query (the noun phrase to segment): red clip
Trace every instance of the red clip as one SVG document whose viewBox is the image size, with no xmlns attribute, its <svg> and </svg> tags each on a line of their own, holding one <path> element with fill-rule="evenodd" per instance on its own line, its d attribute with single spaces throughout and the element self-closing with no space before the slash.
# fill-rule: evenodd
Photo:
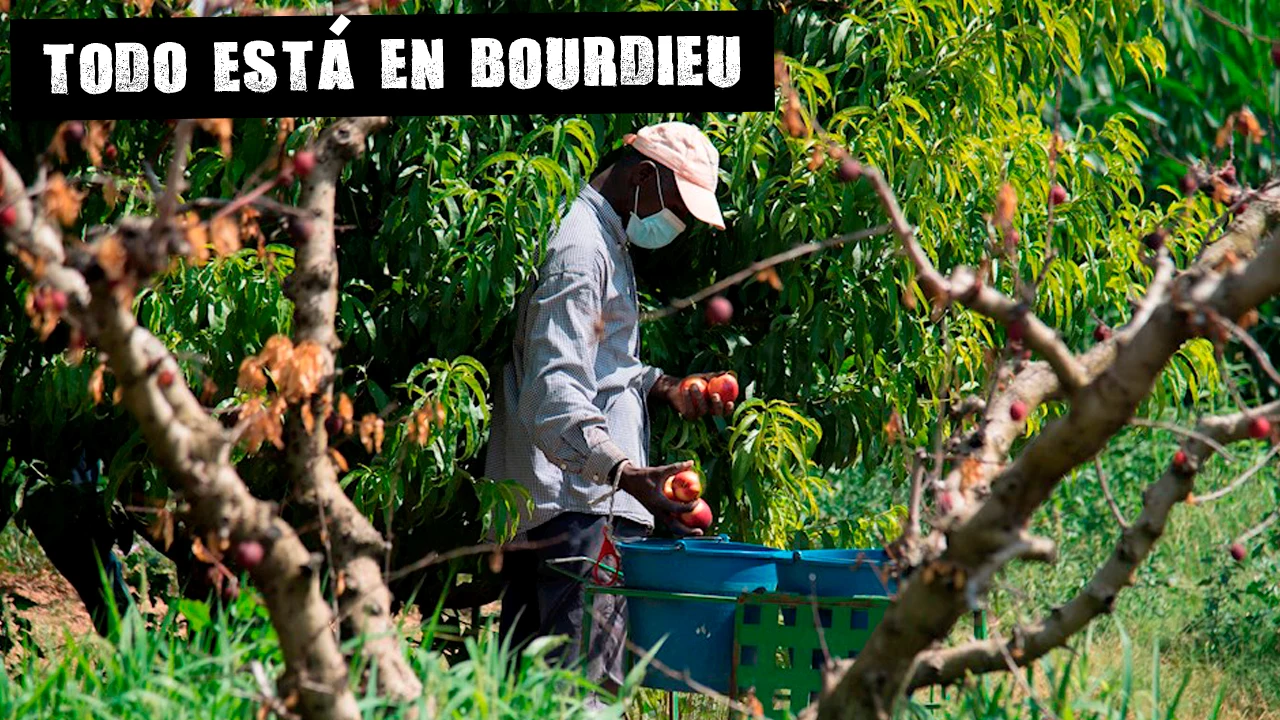
<svg viewBox="0 0 1280 720">
<path fill-rule="evenodd" d="M 611 538 L 611 534 L 606 526 L 603 531 L 602 545 L 592 572 L 593 578 L 598 584 L 608 587 L 615 585 L 620 579 L 619 569 L 620 565 L 620 556 Z M 602 565 L 607 565 L 612 570 L 602 570 Z"/>
</svg>

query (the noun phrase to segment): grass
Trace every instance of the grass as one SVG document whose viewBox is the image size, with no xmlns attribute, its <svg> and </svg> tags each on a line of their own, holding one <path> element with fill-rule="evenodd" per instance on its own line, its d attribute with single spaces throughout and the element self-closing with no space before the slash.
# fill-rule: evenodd
<svg viewBox="0 0 1280 720">
<path fill-rule="evenodd" d="M 1177 507 L 1162 541 L 1138 573 L 1136 586 L 1120 595 L 1114 613 L 1033 667 L 1030 698 L 1021 682 L 1007 675 L 992 676 L 954 692 L 931 715 L 939 720 L 1044 718 L 1257 720 L 1280 717 L 1280 587 L 1280 557 L 1274 532 L 1253 540 L 1250 556 L 1239 564 L 1229 557 L 1225 546 L 1275 506 L 1275 478 L 1265 471 L 1246 486 L 1214 504 Z M 201 605 L 177 602 L 148 618 L 131 613 L 115 646 L 87 633 L 33 632 L 49 643 L 43 658 L 30 653 L 0 681 L 0 718 L 226 718 L 255 717 L 264 699 L 249 670 L 256 661 L 272 676 L 280 669 L 274 637 L 262 609 L 248 591 L 227 615 L 210 615 Z M 428 690 L 422 702 L 435 707 L 437 717 L 475 718 L 588 717 L 584 701 L 592 689 L 579 675 L 550 667 L 544 660 L 547 645 L 534 650 L 521 670 L 513 671 L 510 653 L 488 633 L 467 639 L 462 653 L 448 658 L 429 649 L 438 627 L 411 632 L 410 655 Z M 1091 468 L 1068 479 L 1034 521 L 1034 531 L 1057 540 L 1061 558 L 1053 565 L 1018 564 L 1003 575 L 990 599 L 989 617 L 997 631 L 1036 617 L 1073 596 L 1111 551 L 1119 533 Z M 1126 516 L 1137 516 L 1143 488 L 1163 469 L 1177 443 L 1170 435 L 1135 429 L 1117 438 L 1102 460 Z M 840 480 L 841 493 L 828 499 L 829 509 L 882 506 L 906 493 L 875 473 L 854 473 Z M 28 537 L 10 528 L 0 535 L 0 574 L 44 573 L 40 552 Z M 1221 486 L 1254 461 L 1261 443 L 1244 451 L 1235 466 L 1215 458 L 1196 482 L 1200 491 Z M 631 717 L 665 717 L 665 697 L 659 692 L 630 689 Z M 710 699 L 683 696 L 684 717 L 724 719 L 726 709 Z M 361 699 L 367 717 L 401 717 L 401 711 L 380 708 L 375 697 Z M 622 707 L 615 704 L 603 716 L 621 717 Z M 969 632 L 968 623 L 960 624 L 956 639 Z"/>
</svg>

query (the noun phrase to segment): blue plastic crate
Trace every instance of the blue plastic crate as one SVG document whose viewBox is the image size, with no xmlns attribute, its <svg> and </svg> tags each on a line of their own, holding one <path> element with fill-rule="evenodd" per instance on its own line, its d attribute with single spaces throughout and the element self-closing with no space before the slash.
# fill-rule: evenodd
<svg viewBox="0 0 1280 720">
<path fill-rule="evenodd" d="M 730 690 L 732 668 L 736 601 L 728 597 L 726 601 L 633 597 L 627 597 L 628 637 L 635 645 L 648 651 L 665 639 L 654 658 L 675 672 L 687 672 L 694 681 L 725 694 Z M 645 687 L 682 692 L 693 691 L 684 682 L 650 667 L 641 683 Z"/>
<path fill-rule="evenodd" d="M 830 598 L 868 596 L 887 596 L 897 592 L 897 582 L 886 571 L 890 560 L 883 549 L 796 550 L 785 560 L 779 562 L 777 568 L 779 592 Z"/>
<path fill-rule="evenodd" d="M 677 672 L 688 671 L 695 681 L 721 692 L 729 691 L 733 652 L 734 616 L 737 598 L 741 593 L 772 592 L 778 587 L 777 564 L 790 558 L 790 553 L 757 545 L 731 542 L 722 537 L 673 540 L 647 540 L 618 543 L 626 589 L 711 596 L 703 599 L 628 597 L 628 636 L 634 644 L 647 650 L 666 638 L 655 658 Z M 643 684 L 648 687 L 688 692 L 689 688 L 682 682 L 650 668 Z"/>
<path fill-rule="evenodd" d="M 751 544 L 730 542 L 717 538 L 712 539 L 646 540 L 618 543 L 625 584 L 629 588 L 672 592 L 735 596 L 743 592 L 775 591 L 778 583 L 778 564 L 790 559 L 791 553 Z"/>
</svg>

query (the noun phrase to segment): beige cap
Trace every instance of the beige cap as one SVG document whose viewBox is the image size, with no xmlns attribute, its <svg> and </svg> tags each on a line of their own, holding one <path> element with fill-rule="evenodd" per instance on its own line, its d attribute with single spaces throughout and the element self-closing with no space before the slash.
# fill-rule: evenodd
<svg viewBox="0 0 1280 720">
<path fill-rule="evenodd" d="M 715 193 L 718 181 L 719 154 L 705 134 L 693 125 L 680 122 L 668 122 L 645 127 L 625 137 L 623 141 L 645 156 L 669 168 L 674 174 L 681 197 L 691 214 L 698 219 L 722 230 L 725 226 Z"/>
</svg>

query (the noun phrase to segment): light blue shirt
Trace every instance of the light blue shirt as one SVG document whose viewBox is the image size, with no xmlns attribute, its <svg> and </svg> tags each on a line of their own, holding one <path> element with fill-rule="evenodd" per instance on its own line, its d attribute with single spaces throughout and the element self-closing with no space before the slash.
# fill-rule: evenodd
<svg viewBox="0 0 1280 720">
<path fill-rule="evenodd" d="M 662 371 L 642 364 L 639 358 L 639 311 L 635 275 L 621 218 L 593 186 L 584 185 L 548 244 L 547 255 L 536 282 L 518 301 L 513 356 L 495 386 L 493 421 L 484 474 L 491 479 L 514 479 L 531 492 L 533 513 L 521 513 L 520 531 L 527 531 L 566 511 L 608 515 L 612 502 L 614 514 L 653 528 L 653 517 L 632 495 L 621 491 L 610 501 L 610 471 L 623 459 L 636 466 L 648 466 L 649 421 L 646 397 Z"/>
</svg>

